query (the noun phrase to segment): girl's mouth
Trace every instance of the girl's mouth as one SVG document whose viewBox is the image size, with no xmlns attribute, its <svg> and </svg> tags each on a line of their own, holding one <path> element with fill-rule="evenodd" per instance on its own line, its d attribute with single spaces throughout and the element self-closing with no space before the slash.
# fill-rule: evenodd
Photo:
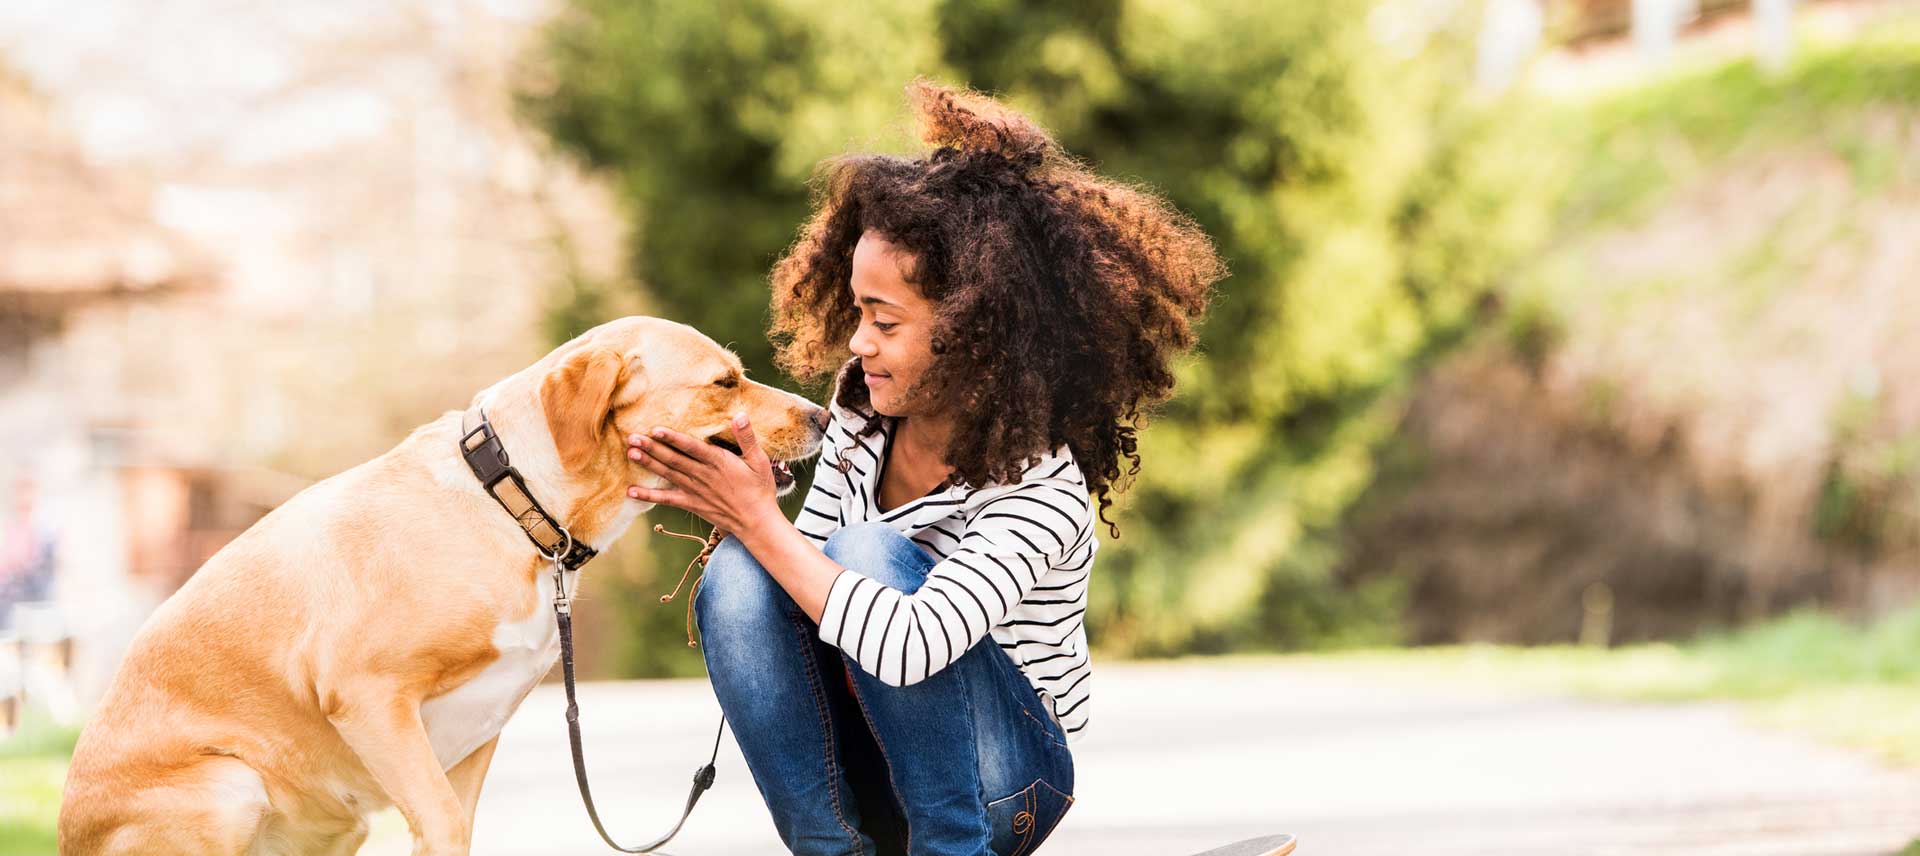
<svg viewBox="0 0 1920 856">
<path fill-rule="evenodd" d="M 870 387 L 886 381 L 890 379 L 890 375 L 869 373 L 865 373 L 865 381 Z"/>
</svg>

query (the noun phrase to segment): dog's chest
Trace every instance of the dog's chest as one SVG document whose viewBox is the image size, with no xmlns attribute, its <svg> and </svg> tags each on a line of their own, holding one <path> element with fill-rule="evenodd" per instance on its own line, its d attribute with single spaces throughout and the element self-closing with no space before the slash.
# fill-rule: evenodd
<svg viewBox="0 0 1920 856">
<path fill-rule="evenodd" d="M 421 716 L 437 759 L 443 768 L 449 768 L 495 737 L 532 688 L 549 672 L 559 655 L 558 627 L 551 606 L 553 591 L 551 576 L 539 574 L 539 596 L 531 615 L 516 621 L 504 620 L 495 627 L 492 640 L 500 656 L 490 665 L 462 685 L 422 703 Z"/>
</svg>

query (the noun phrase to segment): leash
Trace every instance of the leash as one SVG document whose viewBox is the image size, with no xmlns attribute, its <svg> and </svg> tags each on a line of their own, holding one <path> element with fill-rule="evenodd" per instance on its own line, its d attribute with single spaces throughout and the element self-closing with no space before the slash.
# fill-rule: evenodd
<svg viewBox="0 0 1920 856">
<path fill-rule="evenodd" d="M 610 836 L 598 815 L 591 793 L 585 766 L 576 695 L 574 658 L 571 627 L 571 597 L 564 585 L 566 572 L 563 564 L 556 560 L 554 566 L 556 593 L 554 605 L 562 648 L 563 679 L 567 698 L 566 718 L 568 726 L 570 747 L 577 784 L 588 815 L 600 837 L 613 850 L 624 853 L 649 853 L 664 845 L 676 835 L 704 792 L 713 784 L 719 743 L 725 727 L 725 717 L 723 713 L 710 761 L 694 773 L 693 783 L 682 814 L 671 830 L 655 841 L 638 847 L 623 847 Z"/>
<path fill-rule="evenodd" d="M 580 543 L 535 500 L 517 469 L 511 466 L 506 452 L 483 409 L 479 409 L 479 426 L 463 434 L 460 445 L 463 458 L 491 496 L 513 517 L 544 558 L 551 562 L 555 592 L 553 604 L 560 639 L 570 747 L 576 780 L 585 808 L 598 834 L 609 847 L 621 853 L 649 853 L 664 845 L 678 833 L 698 801 L 715 780 L 717 752 L 726 721 L 723 713 L 710 761 L 694 773 L 693 784 L 679 820 L 662 838 L 639 847 L 625 848 L 612 839 L 598 815 L 591 793 L 585 766 L 576 691 L 571 609 L 573 590 L 569 578 L 576 582 L 579 568 L 598 553 L 592 547 Z M 724 534 L 716 528 L 693 563 L 703 567 Z M 698 541 L 698 537 L 666 532 L 657 524 L 654 531 Z M 663 604 L 678 594 L 679 584 L 671 594 L 662 597 Z M 689 646 L 695 645 L 691 637 L 691 606 L 689 602 Z"/>
</svg>

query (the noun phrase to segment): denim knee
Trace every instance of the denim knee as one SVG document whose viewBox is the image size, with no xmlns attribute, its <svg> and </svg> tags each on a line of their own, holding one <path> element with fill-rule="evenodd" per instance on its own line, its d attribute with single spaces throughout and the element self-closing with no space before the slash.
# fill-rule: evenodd
<svg viewBox="0 0 1920 856">
<path fill-rule="evenodd" d="M 736 619 L 750 623 L 763 622 L 770 610 L 781 610 L 791 599 L 771 575 L 736 537 L 728 536 L 714 550 L 702 573 L 693 606 L 704 627 L 716 620 L 724 622 Z"/>
<path fill-rule="evenodd" d="M 916 591 L 924 582 L 933 560 L 919 545 L 892 527 L 879 523 L 857 523 L 842 527 L 831 534 L 823 548 L 825 554 L 843 567 L 856 571 L 885 585 L 906 592 Z"/>
</svg>

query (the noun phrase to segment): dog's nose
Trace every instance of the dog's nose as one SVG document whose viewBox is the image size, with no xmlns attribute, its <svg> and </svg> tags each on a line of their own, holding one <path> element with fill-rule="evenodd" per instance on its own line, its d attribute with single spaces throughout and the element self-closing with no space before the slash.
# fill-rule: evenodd
<svg viewBox="0 0 1920 856">
<path fill-rule="evenodd" d="M 818 409 L 809 417 L 811 422 L 820 430 L 824 432 L 829 425 L 831 416 L 829 410 L 825 408 Z"/>
</svg>

